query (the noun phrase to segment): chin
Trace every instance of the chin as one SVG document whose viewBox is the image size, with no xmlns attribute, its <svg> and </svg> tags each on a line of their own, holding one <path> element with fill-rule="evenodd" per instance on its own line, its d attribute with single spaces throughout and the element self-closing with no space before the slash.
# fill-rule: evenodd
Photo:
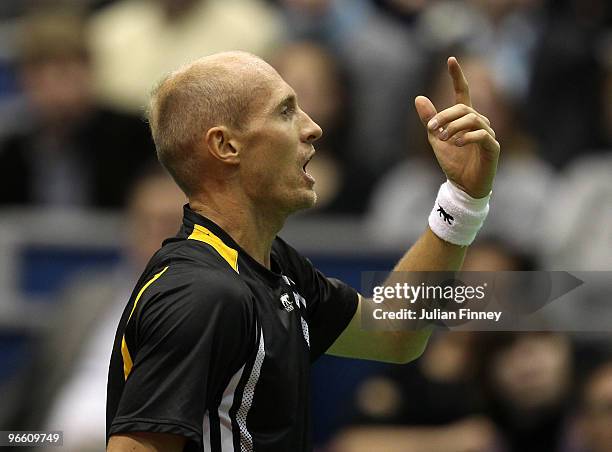
<svg viewBox="0 0 612 452">
<path fill-rule="evenodd" d="M 292 200 L 290 209 L 291 213 L 293 213 L 298 211 L 312 208 L 316 205 L 317 199 L 317 193 L 313 190 L 308 190 L 301 193 Z"/>
</svg>

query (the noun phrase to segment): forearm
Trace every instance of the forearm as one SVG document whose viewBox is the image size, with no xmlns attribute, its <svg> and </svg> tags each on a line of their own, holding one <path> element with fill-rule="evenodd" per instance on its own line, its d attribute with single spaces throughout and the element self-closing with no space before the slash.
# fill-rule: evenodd
<svg viewBox="0 0 612 452">
<path fill-rule="evenodd" d="M 183 451 L 186 441 L 185 437 L 171 434 L 143 432 L 133 432 L 131 433 L 112 435 L 107 446 L 107 452 L 179 452 Z"/>
<path fill-rule="evenodd" d="M 439 238 L 428 227 L 413 246 L 408 250 L 398 262 L 394 268 L 394 272 L 442 271 L 459 271 L 462 265 L 467 247 L 454 245 Z"/>
<path fill-rule="evenodd" d="M 421 272 L 438 271 L 459 271 L 462 265 L 467 247 L 458 246 L 445 241 L 434 234 L 428 227 L 413 246 L 405 253 L 395 266 L 393 271 L 386 281 L 384 285 L 392 285 L 396 283 L 407 283 L 417 286 L 423 281 Z M 380 332 L 380 341 L 387 344 L 385 348 L 399 352 L 399 362 L 408 362 L 415 359 L 422 354 L 432 331 L 431 327 L 418 328 L 416 321 L 412 322 L 408 320 L 396 321 L 387 320 L 389 332 Z M 362 309 L 369 311 L 382 307 L 370 299 L 363 300 Z M 403 329 L 413 329 L 413 331 L 398 331 Z M 400 329 L 396 323 L 402 323 Z"/>
<path fill-rule="evenodd" d="M 362 328 L 361 319 L 366 317 L 371 318 L 374 309 L 385 308 L 384 304 L 376 304 L 372 300 L 361 297 L 358 309 L 351 323 L 344 333 L 333 345 L 328 352 L 333 355 L 398 363 L 406 363 L 419 357 L 422 353 L 431 334 L 431 328 L 416 329 L 416 322 L 405 320 L 399 321 L 383 320 L 377 321 L 386 323 L 385 331 L 367 331 Z M 463 261 L 466 248 L 448 243 L 437 237 L 428 227 L 418 240 L 404 255 L 395 266 L 394 271 L 384 284 L 389 285 L 399 282 L 417 285 L 421 282 L 417 272 L 428 271 L 452 271 L 459 270 Z M 413 331 L 407 330 L 414 326 Z"/>
</svg>

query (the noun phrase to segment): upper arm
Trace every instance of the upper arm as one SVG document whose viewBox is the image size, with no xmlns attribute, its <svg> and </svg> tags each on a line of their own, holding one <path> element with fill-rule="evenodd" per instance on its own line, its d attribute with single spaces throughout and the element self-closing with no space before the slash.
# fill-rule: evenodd
<svg viewBox="0 0 612 452">
<path fill-rule="evenodd" d="M 137 310 L 125 329 L 124 342 L 134 364 L 124 378 L 123 364 L 110 367 L 113 381 L 124 381 L 122 390 L 110 406 L 108 434 L 113 435 L 144 431 L 180 435 L 196 443 L 201 443 L 202 425 L 205 413 L 234 372 L 244 363 L 254 340 L 252 314 L 247 293 L 235 280 L 219 272 L 191 273 L 187 270 L 171 268 L 159 280 L 159 284 L 139 303 Z"/>
<path fill-rule="evenodd" d="M 137 432 L 126 434 L 119 434 L 111 436 L 107 448 L 107 452 L 179 452 L 183 451 L 186 442 L 186 438 L 178 435 L 161 433 Z"/>
<path fill-rule="evenodd" d="M 364 330 L 361 325 L 361 318 L 362 312 L 369 313 L 369 300 L 359 295 L 359 301 L 357 309 L 351 321 L 326 353 L 330 355 L 351 358 L 365 359 L 395 363 L 406 363 L 419 357 L 423 352 L 428 339 L 431 334 L 431 329 L 427 329 L 415 331 L 386 331 Z"/>
</svg>

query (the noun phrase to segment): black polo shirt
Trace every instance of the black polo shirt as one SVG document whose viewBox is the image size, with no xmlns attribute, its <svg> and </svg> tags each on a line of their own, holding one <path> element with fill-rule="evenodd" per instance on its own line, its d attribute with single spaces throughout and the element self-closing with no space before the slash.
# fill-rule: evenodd
<svg viewBox="0 0 612 452">
<path fill-rule="evenodd" d="M 159 432 L 179 434 L 189 438 L 185 451 L 311 451 L 309 392 L 310 364 L 328 349 L 347 326 L 356 311 L 358 296 L 354 290 L 341 282 L 324 276 L 310 262 L 278 237 L 273 242 L 270 271 L 246 254 L 222 229 L 185 206 L 183 224 L 176 238 L 166 240 L 151 260 L 137 284 L 125 309 L 116 334 L 109 372 L 107 403 L 107 437 L 120 432 Z"/>
</svg>

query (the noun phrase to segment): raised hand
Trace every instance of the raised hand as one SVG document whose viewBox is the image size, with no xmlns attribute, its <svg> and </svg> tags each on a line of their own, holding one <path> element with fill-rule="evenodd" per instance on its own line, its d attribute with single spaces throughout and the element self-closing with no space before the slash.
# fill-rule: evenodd
<svg viewBox="0 0 612 452">
<path fill-rule="evenodd" d="M 466 193 L 475 198 L 482 198 L 490 193 L 497 166 L 500 150 L 500 146 L 488 119 L 472 108 L 468 83 L 455 57 L 449 57 L 448 62 L 448 70 L 453 83 L 455 95 L 455 105 L 438 113 L 432 102 L 427 97 L 419 96 L 415 99 L 415 106 L 422 123 L 426 126 L 429 140 L 439 164 L 449 180 L 463 189 Z"/>
</svg>

